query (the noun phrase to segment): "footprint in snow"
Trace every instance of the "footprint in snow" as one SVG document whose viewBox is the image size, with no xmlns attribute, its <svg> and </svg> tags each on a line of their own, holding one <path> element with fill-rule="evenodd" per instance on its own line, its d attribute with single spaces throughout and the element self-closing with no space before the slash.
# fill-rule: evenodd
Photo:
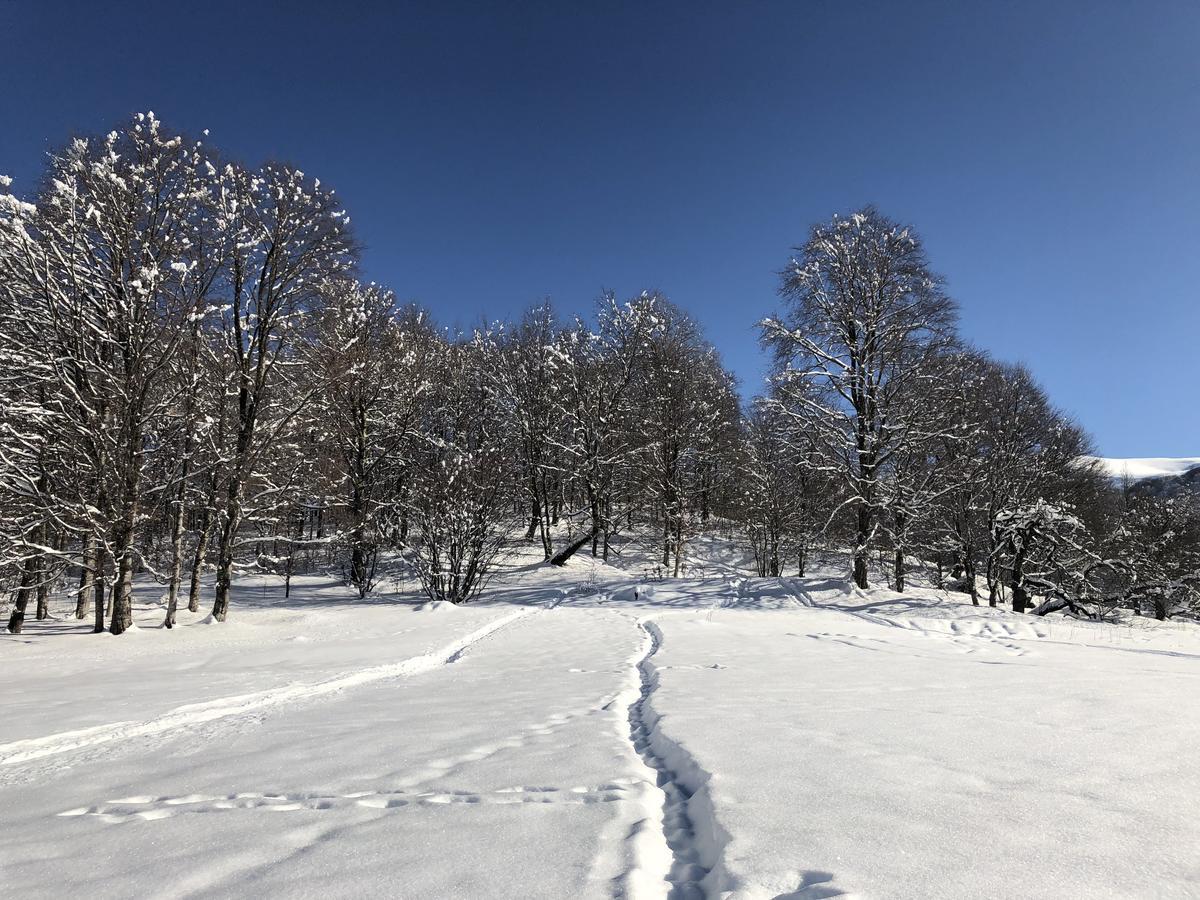
<svg viewBox="0 0 1200 900">
<path fill-rule="evenodd" d="M 645 782 L 631 780 L 627 782 L 614 781 L 595 786 L 575 786 L 567 788 L 548 786 L 518 786 L 483 792 L 467 791 L 358 791 L 337 795 L 312 793 L 278 794 L 240 793 L 219 797 L 192 795 L 177 797 L 132 797 L 69 810 L 57 814 L 62 817 L 95 817 L 108 824 L 158 820 L 184 813 L 202 813 L 238 810 L 258 810 L 279 813 L 307 810 L 316 811 L 350 808 L 393 810 L 411 806 L 547 804 L 586 804 L 615 802 L 639 796 L 649 786 Z"/>
</svg>

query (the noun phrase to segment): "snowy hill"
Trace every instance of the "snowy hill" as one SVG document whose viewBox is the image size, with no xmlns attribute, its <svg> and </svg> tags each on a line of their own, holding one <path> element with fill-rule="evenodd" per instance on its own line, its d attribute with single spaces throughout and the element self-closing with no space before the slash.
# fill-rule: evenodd
<svg viewBox="0 0 1200 900">
<path fill-rule="evenodd" d="M 296 576 L 288 601 L 275 577 L 244 578 L 226 625 L 184 611 L 174 632 L 163 632 L 154 585 L 144 586 L 135 629 L 125 637 L 74 638 L 75 620 L 32 623 L 25 634 L 0 637 L 6 711 L 0 720 L 0 834 L 7 896 L 181 896 L 501 898 L 827 897 L 845 895 L 935 897 L 1189 896 L 1200 882 L 1197 748 L 1200 737 L 1200 667 L 1200 639 L 1194 626 L 1137 619 L 1120 626 L 1018 616 L 928 588 L 858 591 L 834 568 L 807 578 L 752 579 L 715 542 L 706 576 L 655 581 L 581 557 L 564 570 L 521 561 L 495 581 L 483 601 L 463 607 L 421 604 L 406 585 L 364 603 L 331 577 Z M 62 653 L 64 642 L 90 641 L 86 652 Z"/>
<path fill-rule="evenodd" d="M 1155 478 L 1178 476 L 1200 466 L 1200 457 L 1188 458 L 1110 458 L 1089 456 L 1082 459 L 1099 464 L 1108 475 L 1115 480 L 1127 478 L 1133 481 Z"/>
</svg>

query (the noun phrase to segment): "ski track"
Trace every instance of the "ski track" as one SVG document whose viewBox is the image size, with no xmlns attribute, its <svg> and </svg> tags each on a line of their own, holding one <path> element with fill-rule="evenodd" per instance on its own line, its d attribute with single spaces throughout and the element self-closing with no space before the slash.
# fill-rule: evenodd
<svg viewBox="0 0 1200 900">
<path fill-rule="evenodd" d="M 456 663 L 473 645 L 536 610 L 520 609 L 471 632 L 434 651 L 397 662 L 353 671 L 319 682 L 296 684 L 177 707 L 161 715 L 145 721 L 126 721 L 0 744 L 0 768 L 14 766 L 57 755 L 89 750 L 114 741 L 164 735 L 218 720 L 242 718 L 254 715 L 265 709 L 296 704 L 341 692 L 346 689 L 387 679 L 413 676 Z"/>
<path fill-rule="evenodd" d="M 659 730 L 651 699 L 658 682 L 657 670 L 651 661 L 662 645 L 663 637 L 658 625 L 647 619 L 638 619 L 637 626 L 644 633 L 643 653 L 634 663 L 640 688 L 628 707 L 629 740 L 638 756 L 655 775 L 657 785 L 662 795 L 662 814 L 657 823 L 661 831 L 657 852 L 643 849 L 643 857 L 650 855 L 661 858 L 666 867 L 667 895 L 670 900 L 695 900 L 709 896 L 707 885 L 724 841 L 716 837 L 721 833 L 714 820 L 702 822 L 711 838 L 706 842 L 699 836 L 694 818 L 702 805 L 708 818 L 712 819 L 711 803 L 691 803 L 692 799 L 703 789 L 707 777 L 681 747 L 665 739 Z M 636 824 L 628 838 L 645 845 L 648 820 Z M 680 771 L 690 769 L 696 778 L 683 778 Z M 638 896 L 636 891 L 618 890 L 618 895 Z"/>
</svg>

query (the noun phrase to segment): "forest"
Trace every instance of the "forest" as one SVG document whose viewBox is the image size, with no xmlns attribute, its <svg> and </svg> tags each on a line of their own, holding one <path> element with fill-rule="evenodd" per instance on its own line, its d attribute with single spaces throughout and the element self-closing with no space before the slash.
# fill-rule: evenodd
<svg viewBox="0 0 1200 900">
<path fill-rule="evenodd" d="M 168 629 L 181 607 L 231 616 L 231 585 L 246 571 L 290 575 L 299 566 L 325 566 L 366 598 L 385 564 L 406 567 L 431 599 L 465 603 L 477 597 L 515 541 L 534 545 L 551 566 L 582 552 L 607 560 L 628 540 L 654 546 L 656 579 L 680 576 L 695 537 L 720 526 L 751 550 L 760 576 L 803 574 L 813 552 L 844 554 L 846 572 L 861 589 L 877 579 L 902 592 L 916 570 L 976 603 L 1101 620 L 1126 610 L 1163 619 L 1200 613 L 1200 509 L 1193 495 L 1166 496 L 1118 483 L 1085 459 L 1093 451 L 1085 428 L 1056 406 L 1027 367 L 997 360 L 959 335 L 957 308 L 914 228 L 868 206 L 815 224 L 780 263 L 778 313 L 758 324 L 772 374 L 763 386 L 740 386 L 691 315 L 661 292 L 599 296 L 590 317 L 561 317 L 549 302 L 536 302 L 517 320 L 457 331 L 362 276 L 351 218 L 332 189 L 293 165 L 247 167 L 146 113 L 104 135 L 77 138 L 49 155 L 40 184 L 22 187 L 0 177 L 0 591 L 10 633 L 49 615 L 51 597 L 71 596 L 76 616 L 116 635 L 131 627 L 134 578 L 161 583 Z"/>
</svg>

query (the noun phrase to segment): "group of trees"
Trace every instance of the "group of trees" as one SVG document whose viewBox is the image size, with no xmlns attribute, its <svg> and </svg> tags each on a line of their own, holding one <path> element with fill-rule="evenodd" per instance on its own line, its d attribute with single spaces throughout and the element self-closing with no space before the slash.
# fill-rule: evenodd
<svg viewBox="0 0 1200 900">
<path fill-rule="evenodd" d="M 390 291 L 356 278 L 356 246 L 333 192 L 291 165 L 243 166 L 143 115 L 103 137 L 77 140 L 53 155 L 33 203 L 15 197 L 7 178 L 0 187 L 0 588 L 12 596 L 11 630 L 19 630 L 30 603 L 45 617 L 50 593 L 71 584 L 79 614 L 118 634 L 130 626 L 134 574 L 149 574 L 164 584 L 169 627 L 181 602 L 196 611 L 211 583 L 213 617 L 226 618 L 235 571 L 244 566 L 289 570 L 296 553 L 319 545 L 341 560 L 349 582 L 365 595 L 372 585 L 381 548 L 400 551 L 432 596 L 460 602 L 480 590 L 516 519 L 559 562 L 581 545 L 606 556 L 613 537 L 647 514 L 660 527 L 663 564 L 678 571 L 696 510 L 707 516 L 722 474 L 712 451 L 738 431 L 738 406 L 733 384 L 695 322 L 659 295 L 646 292 L 627 303 L 602 297 L 595 322 L 560 322 L 549 307 L 535 307 L 520 324 L 451 335 L 419 309 L 399 306 Z"/>
<path fill-rule="evenodd" d="M 195 612 L 211 584 L 212 616 L 226 618 L 236 571 L 249 567 L 290 574 L 297 554 L 321 548 L 363 597 L 372 589 L 382 553 L 409 565 L 431 597 L 459 602 L 476 595 L 515 536 L 558 565 L 580 550 L 608 560 L 622 535 L 652 542 L 661 574 L 680 575 L 692 536 L 713 516 L 742 532 L 764 576 L 803 568 L 813 547 L 849 547 L 854 579 L 865 587 L 878 551 L 888 553 L 891 580 L 902 591 L 909 566 L 931 564 L 978 602 L 981 580 L 993 605 L 1006 592 L 1021 611 L 1036 597 L 1080 613 L 1146 600 L 1162 616 L 1192 602 L 1200 529 L 1193 505 L 1115 491 L 1078 459 L 1088 450 L 1085 433 L 1055 410 L 1026 370 L 994 361 L 957 338 L 954 311 L 915 234 L 869 209 L 815 228 L 781 279 L 788 315 L 762 323 L 778 363 L 767 394 L 743 411 L 735 385 L 695 320 L 657 293 L 599 299 L 593 320 L 561 321 L 548 304 L 535 306 L 519 321 L 454 334 L 357 274 L 356 245 L 334 192 L 290 165 L 244 166 L 142 114 L 104 137 L 78 140 L 51 156 L 39 193 L 26 203 L 0 178 L 0 591 L 12 597 L 8 629 L 19 632 L 30 604 L 45 618 L 53 591 L 71 591 L 78 615 L 118 634 L 131 625 L 134 575 L 149 575 L 164 585 L 168 628 L 182 602 Z"/>
<path fill-rule="evenodd" d="M 763 322 L 764 339 L 775 351 L 777 365 L 769 396 L 760 401 L 769 426 L 753 429 L 756 467 L 767 471 L 759 515 L 763 523 L 777 521 L 781 510 L 799 517 L 791 529 L 802 546 L 814 520 L 803 513 L 813 508 L 812 483 L 822 483 L 814 505 L 827 517 L 820 530 L 826 538 L 839 532 L 850 551 L 854 582 L 866 588 L 873 548 L 887 551 L 892 587 L 902 592 L 912 562 L 933 563 L 978 604 L 982 587 L 992 606 L 1007 592 L 1015 611 L 1037 610 L 1068 609 L 1085 616 L 1147 603 L 1160 618 L 1195 605 L 1200 582 L 1200 510 L 1192 499 L 1167 500 L 1115 490 L 1104 473 L 1085 460 L 1090 448 L 1086 432 L 1055 408 L 1026 368 L 993 360 L 957 335 L 957 314 L 914 231 L 868 208 L 815 227 L 780 279 L 788 314 Z M 791 501 L 773 496 L 781 483 L 790 485 Z"/>
</svg>

